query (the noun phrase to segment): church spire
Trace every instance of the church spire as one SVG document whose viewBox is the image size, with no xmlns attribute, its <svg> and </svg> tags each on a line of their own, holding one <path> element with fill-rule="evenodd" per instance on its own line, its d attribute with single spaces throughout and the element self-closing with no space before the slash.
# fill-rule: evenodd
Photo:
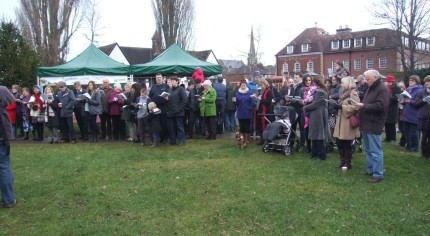
<svg viewBox="0 0 430 236">
<path fill-rule="evenodd" d="M 250 49 L 248 55 L 248 66 L 256 66 L 257 64 L 257 60 L 255 48 L 254 42 L 253 27 L 251 29 Z"/>
</svg>

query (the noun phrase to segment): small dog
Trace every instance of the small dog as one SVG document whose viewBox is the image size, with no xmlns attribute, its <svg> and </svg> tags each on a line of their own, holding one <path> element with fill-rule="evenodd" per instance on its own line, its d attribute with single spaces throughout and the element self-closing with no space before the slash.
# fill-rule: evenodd
<svg viewBox="0 0 430 236">
<path fill-rule="evenodd" d="M 245 145 L 244 142 L 244 138 L 242 134 L 238 132 L 235 132 L 235 140 L 236 138 L 238 148 L 243 149 Z"/>
</svg>

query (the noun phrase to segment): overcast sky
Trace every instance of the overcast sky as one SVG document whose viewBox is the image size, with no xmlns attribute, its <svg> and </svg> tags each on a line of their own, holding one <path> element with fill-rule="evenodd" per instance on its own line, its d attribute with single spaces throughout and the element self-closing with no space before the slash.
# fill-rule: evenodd
<svg viewBox="0 0 430 236">
<path fill-rule="evenodd" d="M 194 28 L 195 39 L 194 50 L 198 51 L 212 49 L 218 59 L 226 59 L 241 60 L 245 63 L 250 44 L 250 35 L 251 27 L 254 27 L 254 35 L 260 40 L 256 44 L 257 50 L 262 53 L 261 62 L 266 65 L 275 64 L 275 59 L 274 55 L 278 52 L 306 28 L 318 26 L 332 34 L 341 26 L 347 25 L 355 31 L 384 27 L 375 24 L 368 10 L 372 5 L 373 0 L 327 0 L 323 1 L 315 0 L 302 0 L 298 1 L 284 0 L 266 0 L 262 1 L 244 0 L 195 0 L 195 8 L 196 14 Z M 120 46 L 151 47 L 151 38 L 155 30 L 154 22 L 151 5 L 151 0 L 99 0 L 99 6 L 101 17 L 100 27 L 104 27 L 98 40 L 98 47 L 117 42 Z M 71 43 L 71 50 L 68 60 L 72 59 L 89 45 L 82 32 L 77 32 Z M 19 0 L 0 0 L 0 14 L 8 19 L 15 19 L 14 9 L 19 5 Z"/>
</svg>

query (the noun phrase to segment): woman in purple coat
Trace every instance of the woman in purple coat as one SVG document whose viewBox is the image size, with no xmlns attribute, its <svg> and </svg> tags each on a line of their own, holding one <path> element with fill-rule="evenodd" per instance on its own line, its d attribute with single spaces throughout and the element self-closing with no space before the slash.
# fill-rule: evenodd
<svg viewBox="0 0 430 236">
<path fill-rule="evenodd" d="M 418 128 L 421 132 L 422 136 L 421 143 L 421 155 L 422 159 L 430 159 L 430 74 L 424 78 L 425 85 L 425 89 L 421 90 L 417 97 L 415 104 L 418 109 L 418 116 L 417 114 L 418 122 Z"/>
<path fill-rule="evenodd" d="M 247 143 L 249 145 L 251 133 L 250 126 L 253 108 L 253 98 L 251 97 L 252 93 L 249 89 L 245 80 L 240 80 L 239 88 L 235 95 L 232 99 L 236 105 L 237 109 L 237 118 L 239 122 L 239 129 L 242 136 L 243 134 L 244 140 L 242 148 L 246 147 Z"/>
</svg>

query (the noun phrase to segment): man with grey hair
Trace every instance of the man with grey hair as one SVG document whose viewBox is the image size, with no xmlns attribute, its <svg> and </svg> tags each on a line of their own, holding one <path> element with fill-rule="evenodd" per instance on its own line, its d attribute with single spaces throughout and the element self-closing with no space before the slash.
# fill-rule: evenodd
<svg viewBox="0 0 430 236">
<path fill-rule="evenodd" d="M 13 96 L 6 87 L 0 85 L 0 190 L 1 194 L 2 204 L 4 208 L 9 208 L 15 206 L 16 202 L 13 189 L 13 177 L 12 173 L 10 169 L 10 146 L 9 141 L 13 138 L 11 122 L 6 108 L 9 105 L 15 100 Z"/>
<path fill-rule="evenodd" d="M 84 90 L 86 89 L 82 89 L 81 84 L 79 81 L 75 81 L 74 84 L 74 90 L 73 90 L 76 100 L 77 100 L 74 106 L 73 111 L 75 115 L 80 131 L 80 139 L 87 141 L 88 139 L 88 127 L 85 110 L 84 109 L 86 100 L 84 99 L 79 98 L 88 91 Z"/>
<path fill-rule="evenodd" d="M 367 70 L 364 74 L 365 79 L 369 87 L 367 90 L 361 103 L 356 103 L 356 109 L 360 109 L 360 128 L 364 142 L 366 153 L 367 170 L 364 174 L 371 176 L 373 177 L 368 180 L 371 183 L 377 183 L 383 180 L 384 176 L 384 162 L 382 144 L 382 133 L 388 113 L 389 99 L 389 93 L 388 89 L 382 81 L 378 71 L 374 70 Z"/>
<path fill-rule="evenodd" d="M 73 108 L 75 104 L 76 100 L 74 93 L 67 87 L 65 81 L 60 81 L 57 85 L 59 89 L 57 94 L 58 106 L 60 110 L 60 119 L 59 119 L 62 129 L 61 131 L 63 135 L 65 143 L 76 143 L 75 132 L 74 134 L 73 117 Z"/>
</svg>

